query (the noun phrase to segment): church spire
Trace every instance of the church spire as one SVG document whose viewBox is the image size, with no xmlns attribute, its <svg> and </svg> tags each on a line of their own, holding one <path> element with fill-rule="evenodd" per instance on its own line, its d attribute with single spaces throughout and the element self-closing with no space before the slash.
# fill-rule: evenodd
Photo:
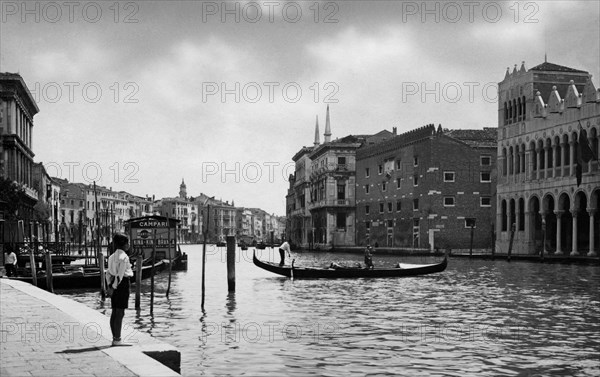
<svg viewBox="0 0 600 377">
<path fill-rule="evenodd" d="M 182 182 L 180 186 L 179 197 L 183 199 L 186 199 L 187 197 L 187 192 L 185 183 L 183 178 L 182 177 Z"/>
<path fill-rule="evenodd" d="M 318 114 L 316 117 L 315 135 L 314 145 L 315 147 L 319 145 L 320 145 L 319 125 L 318 120 Z"/>
<path fill-rule="evenodd" d="M 329 109 L 329 105 L 327 105 L 326 119 L 326 123 L 324 137 L 325 137 L 324 142 L 325 143 L 329 143 L 331 138 L 330 118 Z"/>
</svg>

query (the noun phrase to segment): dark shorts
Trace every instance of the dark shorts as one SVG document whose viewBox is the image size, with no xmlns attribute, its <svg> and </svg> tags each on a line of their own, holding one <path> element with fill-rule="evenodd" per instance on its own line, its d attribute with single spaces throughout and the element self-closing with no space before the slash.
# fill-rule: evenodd
<svg viewBox="0 0 600 377">
<path fill-rule="evenodd" d="M 122 309 L 127 309 L 128 305 L 130 292 L 129 293 L 130 287 L 130 281 L 129 277 L 125 277 L 117 287 L 113 294 L 111 298 L 111 306 L 114 310 L 115 308 Z"/>
</svg>

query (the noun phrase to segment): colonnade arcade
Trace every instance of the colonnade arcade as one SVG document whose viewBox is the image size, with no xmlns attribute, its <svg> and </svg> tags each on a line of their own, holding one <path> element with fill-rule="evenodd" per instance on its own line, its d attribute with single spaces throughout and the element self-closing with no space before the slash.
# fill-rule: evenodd
<svg viewBox="0 0 600 377">
<path fill-rule="evenodd" d="M 600 187 L 595 187 L 591 193 L 587 193 L 582 189 L 578 190 L 571 194 L 565 191 L 556 195 L 547 192 L 541 198 L 536 194 L 526 197 L 500 199 L 500 232 L 508 232 L 513 229 L 517 232 L 522 232 L 524 238 L 528 240 L 530 252 L 537 253 L 542 251 L 559 255 L 567 253 L 574 255 L 586 254 L 590 256 L 596 256 L 600 251 Z"/>
<path fill-rule="evenodd" d="M 503 147 L 499 163 L 501 170 L 501 176 L 498 183 L 500 184 L 560 177 L 574 176 L 577 159 L 576 153 L 578 146 L 578 133 L 574 132 L 569 134 L 557 135 L 543 139 L 533 140 L 528 143 L 522 143 Z M 599 156 L 599 133 L 596 127 L 592 127 L 588 131 L 582 130 L 595 156 Z M 599 171 L 599 165 L 597 161 L 593 160 L 588 163 L 584 163 L 582 167 L 583 174 Z"/>
</svg>

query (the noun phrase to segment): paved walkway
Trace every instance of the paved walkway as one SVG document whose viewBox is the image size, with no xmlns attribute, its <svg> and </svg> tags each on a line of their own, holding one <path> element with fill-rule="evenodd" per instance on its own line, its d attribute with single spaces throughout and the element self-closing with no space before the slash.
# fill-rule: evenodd
<svg viewBox="0 0 600 377">
<path fill-rule="evenodd" d="M 62 297 L 40 290 L 30 284 L 6 279 L 0 279 L 0 376 L 133 376 L 140 375 L 147 376 L 179 375 L 172 370 L 143 353 L 137 345 L 129 347 L 110 347 L 111 336 L 108 322 L 109 318 L 83 305 Z"/>
</svg>

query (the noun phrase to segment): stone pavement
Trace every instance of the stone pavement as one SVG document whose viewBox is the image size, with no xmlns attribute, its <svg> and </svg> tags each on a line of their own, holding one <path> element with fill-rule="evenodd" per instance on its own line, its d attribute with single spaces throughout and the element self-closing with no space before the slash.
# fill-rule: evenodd
<svg viewBox="0 0 600 377">
<path fill-rule="evenodd" d="M 123 338 L 134 346 L 126 347 L 110 347 L 112 336 L 110 332 L 109 318 L 94 310 L 66 298 L 43 291 L 30 284 L 3 278 L 0 281 L 0 376 L 178 376 L 176 372 L 143 353 L 144 346 L 155 344 L 150 351 L 157 352 L 166 351 L 179 357 L 179 353 L 172 347 L 155 341 L 145 334 L 141 334 L 131 330 L 123 332 Z"/>
</svg>

